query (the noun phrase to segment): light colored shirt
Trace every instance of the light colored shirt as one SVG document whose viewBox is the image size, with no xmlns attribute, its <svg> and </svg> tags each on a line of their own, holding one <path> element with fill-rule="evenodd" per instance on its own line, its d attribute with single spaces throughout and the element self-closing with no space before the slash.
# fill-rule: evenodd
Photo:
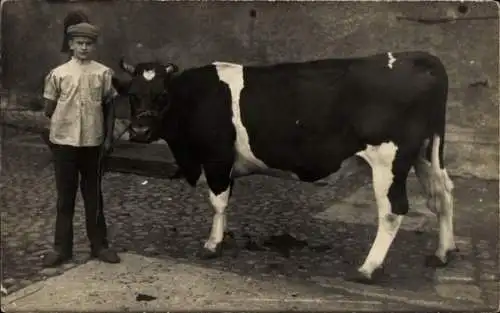
<svg viewBox="0 0 500 313">
<path fill-rule="evenodd" d="M 113 70 L 93 60 L 83 62 L 73 57 L 67 62 L 54 69 L 45 77 L 44 98 L 58 102 L 51 118 L 49 140 L 55 144 L 77 146 L 97 146 L 103 143 L 105 133 L 102 103 L 118 95 L 112 85 Z"/>
</svg>

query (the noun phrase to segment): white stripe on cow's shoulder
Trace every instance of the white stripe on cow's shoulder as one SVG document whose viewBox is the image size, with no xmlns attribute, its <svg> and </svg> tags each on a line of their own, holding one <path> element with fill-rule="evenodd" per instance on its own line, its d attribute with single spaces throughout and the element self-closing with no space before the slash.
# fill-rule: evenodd
<svg viewBox="0 0 500 313">
<path fill-rule="evenodd" d="M 387 53 L 388 57 L 388 67 L 392 69 L 393 68 L 393 64 L 396 60 L 391 52 L 389 52 Z"/>
<path fill-rule="evenodd" d="M 378 225 L 376 237 L 369 252 L 369 253 L 359 271 L 368 278 L 371 278 L 373 271 L 381 266 L 402 222 L 403 216 L 391 213 L 391 204 L 388 195 L 389 189 L 393 182 L 393 175 L 392 170 L 393 164 L 398 148 L 393 142 L 388 142 L 377 146 L 367 145 L 366 149 L 355 154 L 366 160 L 372 169 L 372 177 L 373 185 L 378 211 Z"/>
<path fill-rule="evenodd" d="M 251 149 L 249 139 L 248 133 L 242 121 L 240 109 L 240 93 L 244 87 L 243 70 L 243 66 L 238 64 L 222 62 L 214 62 L 213 64 L 216 68 L 220 80 L 226 83 L 230 87 L 232 102 L 232 122 L 236 131 L 236 138 L 235 147 L 237 152 L 236 159 L 233 169 L 236 174 L 246 174 L 256 169 L 267 169 L 268 167 L 264 162 L 256 157 Z"/>
<path fill-rule="evenodd" d="M 152 70 L 144 70 L 143 72 L 143 76 L 147 81 L 151 81 L 156 75 L 156 73 L 154 69 L 150 69 Z"/>
</svg>

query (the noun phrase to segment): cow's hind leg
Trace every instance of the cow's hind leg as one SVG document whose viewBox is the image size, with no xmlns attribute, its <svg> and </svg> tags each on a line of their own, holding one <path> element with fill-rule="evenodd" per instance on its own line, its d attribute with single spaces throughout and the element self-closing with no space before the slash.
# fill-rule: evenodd
<svg viewBox="0 0 500 313">
<path fill-rule="evenodd" d="M 380 270 L 393 241 L 397 234 L 402 222 L 404 214 L 408 213 L 408 200 L 406 190 L 406 181 L 411 164 L 413 163 L 411 159 L 412 155 L 402 151 L 398 151 L 398 147 L 391 142 L 375 146 L 370 146 L 364 151 L 357 154 L 367 161 L 372 169 L 373 188 L 378 210 L 378 224 L 376 237 L 364 262 L 354 275 L 350 276 L 348 279 L 358 282 L 365 283 L 372 283 L 375 279 L 376 271 Z"/>
<path fill-rule="evenodd" d="M 209 189 L 209 200 L 215 211 L 212 224 L 210 235 L 208 239 L 205 243 L 201 253 L 200 252 L 200 257 L 206 259 L 220 256 L 222 252 L 224 235 L 227 226 L 226 211 L 231 193 L 232 185 L 231 172 L 232 162 L 212 162 L 205 165 L 204 168 L 206 178 Z"/>
<path fill-rule="evenodd" d="M 456 251 L 453 228 L 453 197 L 452 192 L 453 188 L 453 184 L 446 171 L 440 161 L 439 153 L 440 147 L 440 136 L 434 136 L 431 146 L 428 146 L 428 141 L 424 146 L 420 155 L 415 165 L 415 172 L 427 196 L 427 205 L 429 209 L 437 213 L 439 224 L 439 244 L 435 254 L 426 258 L 426 265 L 434 267 L 441 267 L 447 264 L 452 253 Z"/>
</svg>

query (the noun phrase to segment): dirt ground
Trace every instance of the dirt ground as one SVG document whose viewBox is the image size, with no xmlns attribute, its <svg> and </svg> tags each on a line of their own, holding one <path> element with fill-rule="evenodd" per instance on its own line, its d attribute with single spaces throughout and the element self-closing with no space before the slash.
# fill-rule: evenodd
<svg viewBox="0 0 500 313">
<path fill-rule="evenodd" d="M 10 295 L 1 300 L 6 308 L 31 310 L 36 307 L 53 311 L 71 309 L 77 303 L 79 308 L 93 310 L 176 309 L 182 303 L 193 309 L 278 308 L 351 310 L 404 310 L 493 309 L 498 302 L 498 180 L 452 177 L 455 184 L 455 233 L 460 252 L 449 268 L 435 270 L 424 267 L 424 256 L 433 252 L 437 242 L 437 222 L 433 220 L 425 234 L 414 233 L 415 215 L 409 214 L 388 255 L 383 279 L 377 285 L 371 286 L 350 283 L 346 278 L 367 253 L 376 232 L 376 216 L 368 169 L 339 181 L 316 185 L 259 176 L 238 180 L 228 213 L 229 228 L 234 234 L 237 243 L 218 260 L 199 260 L 197 253 L 208 234 L 212 214 L 203 185 L 193 191 L 184 181 L 160 179 L 129 174 L 107 173 L 104 180 L 105 206 L 112 244 L 122 255 L 124 262 L 116 267 L 89 260 L 82 203 L 79 196 L 75 221 L 75 259 L 70 263 L 58 269 L 42 269 L 40 256 L 51 248 L 54 222 L 55 192 L 52 167 L 42 162 L 48 150 L 18 145 L 19 140 L 12 140 L 4 146 L 4 166 L 1 178 L 1 217 L 2 277 Z M 413 177 L 409 185 L 410 202 L 414 208 L 425 204 L 420 188 Z M 277 245 L 264 245 L 272 237 L 287 234 L 307 245 L 290 242 Z M 155 296 L 156 300 L 145 303 L 135 300 L 139 293 Z"/>
</svg>

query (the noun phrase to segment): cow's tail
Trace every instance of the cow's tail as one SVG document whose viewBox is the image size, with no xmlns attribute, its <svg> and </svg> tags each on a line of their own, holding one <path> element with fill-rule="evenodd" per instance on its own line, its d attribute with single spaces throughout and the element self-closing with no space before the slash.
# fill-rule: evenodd
<svg viewBox="0 0 500 313">
<path fill-rule="evenodd" d="M 445 168 L 444 156 L 445 148 L 445 137 L 446 115 L 446 106 L 441 104 L 443 108 L 435 114 L 433 114 L 433 124 L 432 130 L 430 135 L 426 141 L 425 159 L 432 164 L 434 170 L 443 169 Z"/>
<path fill-rule="evenodd" d="M 421 158 L 428 162 L 429 169 L 434 177 L 439 177 L 442 184 L 442 188 L 449 191 L 453 188 L 453 184 L 450 179 L 445 168 L 444 155 L 446 124 L 446 115 L 448 96 L 448 77 L 443 64 L 437 58 L 432 57 L 432 72 L 435 78 L 434 85 L 434 89 L 429 94 L 428 100 L 430 112 L 428 112 L 429 120 L 428 128 L 429 130 L 428 135 L 422 147 Z"/>
<path fill-rule="evenodd" d="M 439 134 L 434 134 L 432 138 L 428 142 L 426 149 L 426 158 L 430 163 L 433 171 L 436 172 L 444 168 L 443 159 L 444 147 L 444 142 Z"/>
<path fill-rule="evenodd" d="M 428 139 L 429 143 L 426 148 L 426 158 L 433 166 L 436 166 L 435 170 L 445 168 L 444 157 L 445 136 L 446 126 L 446 119 L 448 96 L 448 76 L 445 67 L 437 57 L 432 56 L 429 66 L 434 77 L 434 88 L 429 94 L 428 103 L 430 104 L 429 108 L 431 112 L 428 112 L 430 118 L 428 126 L 430 131 Z"/>
<path fill-rule="evenodd" d="M 454 187 L 452 182 L 445 168 L 444 156 L 447 99 L 448 93 L 448 81 L 446 71 L 440 61 L 434 58 L 432 69 L 432 73 L 435 77 L 434 84 L 434 89 L 429 92 L 427 100 L 428 108 L 427 116 L 429 117 L 427 127 L 426 136 L 422 145 L 420 154 L 414 168 L 419 181 L 423 187 L 427 202 L 426 208 L 416 209 L 418 213 L 422 216 L 422 220 L 415 231 L 421 232 L 425 230 L 425 225 L 430 221 L 430 217 L 434 215 L 438 212 L 449 224 L 453 214 L 453 196 L 452 191 Z M 453 233 L 452 226 L 450 224 L 447 230 Z"/>
</svg>

